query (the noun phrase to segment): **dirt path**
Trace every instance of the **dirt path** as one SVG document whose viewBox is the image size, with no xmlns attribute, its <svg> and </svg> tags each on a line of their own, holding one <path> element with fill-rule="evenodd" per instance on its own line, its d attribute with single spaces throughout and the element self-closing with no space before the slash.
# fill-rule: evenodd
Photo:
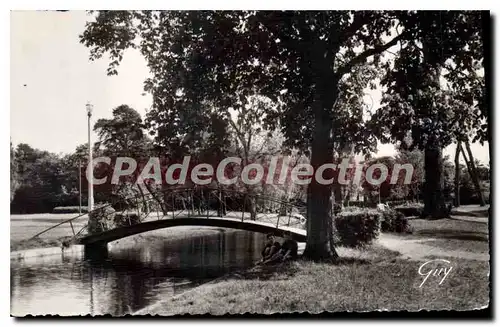
<svg viewBox="0 0 500 327">
<path fill-rule="evenodd" d="M 454 257 L 471 260 L 489 261 L 490 257 L 488 253 L 480 253 L 465 251 L 448 250 L 422 243 L 430 241 L 438 240 L 437 238 L 417 239 L 408 239 L 406 238 L 388 234 L 383 234 L 378 238 L 377 243 L 391 250 L 400 252 L 402 257 L 411 260 L 421 260 L 431 256 L 440 257 Z"/>
</svg>

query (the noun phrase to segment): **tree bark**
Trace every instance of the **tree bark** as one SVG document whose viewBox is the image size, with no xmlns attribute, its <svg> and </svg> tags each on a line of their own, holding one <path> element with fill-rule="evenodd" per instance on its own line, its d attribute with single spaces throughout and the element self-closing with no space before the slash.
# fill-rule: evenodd
<svg viewBox="0 0 500 327">
<path fill-rule="evenodd" d="M 481 191 L 478 174 L 477 175 L 477 170 L 474 162 L 474 158 L 468 140 L 464 141 L 469 158 L 469 160 L 470 166 L 469 171 L 471 175 L 471 178 L 473 181 L 480 203 L 481 207 L 486 205 L 483 195 Z M 464 159 L 465 157 L 465 152 L 464 154 Z M 467 158 L 466 161 L 467 163 Z"/>
<path fill-rule="evenodd" d="M 314 177 L 308 187 L 307 214 L 307 241 L 305 250 L 303 254 L 304 257 L 315 261 L 334 261 L 339 257 L 334 247 L 333 234 L 333 218 L 331 214 L 332 205 L 331 200 L 332 189 L 331 184 L 326 185 L 318 184 Z M 311 150 L 311 164 L 315 172 L 321 165 L 332 162 L 333 152 L 333 145 L 331 141 L 332 124 L 332 120 L 327 110 L 323 105 L 317 95 L 314 102 L 315 124 Z"/>
<path fill-rule="evenodd" d="M 333 141 L 333 117 L 332 113 L 338 96 L 338 83 L 342 75 L 338 76 L 332 66 L 336 54 L 339 50 L 339 44 L 334 42 L 339 37 L 338 29 L 332 27 L 331 39 L 327 43 L 320 39 L 319 35 L 310 29 L 307 22 L 303 20 L 300 30 L 309 44 L 304 54 L 304 62 L 310 63 L 302 68 L 310 75 L 313 87 L 313 100 L 311 104 L 314 117 L 314 125 L 311 146 L 311 165 L 315 173 L 322 164 L 332 163 L 334 150 Z M 333 236 L 334 228 L 332 213 L 332 184 L 323 185 L 318 183 L 316 179 L 312 178 L 307 190 L 307 242 L 303 257 L 316 261 L 336 262 L 339 257 L 335 249 Z"/>
<path fill-rule="evenodd" d="M 425 181 L 424 184 L 424 203 L 423 218 L 436 219 L 450 217 L 447 209 L 443 193 L 444 185 L 443 173 L 442 150 L 437 142 L 428 142 L 424 152 Z"/>
<path fill-rule="evenodd" d="M 455 198 L 454 203 L 455 207 L 459 207 L 460 205 L 460 169 L 459 160 L 460 154 L 461 142 L 459 141 L 458 140 L 455 155 Z"/>
</svg>

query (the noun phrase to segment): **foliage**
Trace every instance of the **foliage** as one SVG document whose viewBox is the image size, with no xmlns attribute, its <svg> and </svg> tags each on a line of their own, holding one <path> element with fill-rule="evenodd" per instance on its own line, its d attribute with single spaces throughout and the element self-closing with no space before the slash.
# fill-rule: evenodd
<svg viewBox="0 0 500 327">
<path fill-rule="evenodd" d="M 337 232 L 338 240 L 338 245 L 349 247 L 364 247 L 372 242 L 378 235 L 380 231 L 381 215 L 374 210 L 363 210 L 355 212 L 345 212 L 335 217 L 334 221 Z"/>
<path fill-rule="evenodd" d="M 15 157 L 15 150 L 13 147 L 12 142 L 10 142 L 10 203 L 13 200 L 15 193 L 19 186 L 18 166 L 18 162 Z"/>
<path fill-rule="evenodd" d="M 110 230 L 116 228 L 115 224 L 114 217 L 115 210 L 109 205 L 98 207 L 92 211 L 89 215 L 88 232 L 90 234 L 94 234 Z"/>
<path fill-rule="evenodd" d="M 401 146 L 414 148 L 425 149 L 428 143 L 438 143 L 439 147 L 443 148 L 450 144 L 454 137 L 462 130 L 465 117 L 473 117 L 469 99 L 463 99 L 458 92 L 440 87 L 439 77 L 450 77 L 442 72 L 444 66 L 453 61 L 462 70 L 477 69 L 478 61 L 482 55 L 479 34 L 481 26 L 478 22 L 481 14 L 477 12 L 456 12 L 420 11 L 407 17 L 409 23 L 411 19 L 421 19 L 421 24 L 411 28 L 414 38 L 400 43 L 400 55 L 385 66 L 387 71 L 382 81 L 382 85 L 388 87 L 382 100 L 383 106 L 373 117 L 373 121 L 380 129 L 382 140 L 400 142 Z M 472 46 L 476 48 L 472 51 L 465 50 Z M 440 33 L 433 33 L 438 28 Z M 471 125 L 477 123 L 468 121 Z"/>
<path fill-rule="evenodd" d="M 141 222 L 141 216 L 136 213 L 116 213 L 114 216 L 114 224 L 115 228 L 121 227 L 125 227 L 137 224 Z"/>
<path fill-rule="evenodd" d="M 392 36 L 389 42 L 384 43 L 383 38 L 397 24 L 397 12 L 283 11 L 216 11 L 167 12 L 145 11 L 126 12 L 118 11 L 101 11 L 94 16 L 95 20 L 88 22 L 80 41 L 89 48 L 92 61 L 107 53 L 111 59 L 108 73 L 117 74 L 116 68 L 127 48 L 138 48 L 147 61 L 152 77 L 145 82 L 145 89 L 153 95 L 153 107 L 148 116 L 148 121 L 159 144 L 175 149 L 184 137 L 193 135 L 191 145 L 211 126 L 206 123 L 212 117 L 219 121 L 224 121 L 230 108 L 244 108 L 249 97 L 257 95 L 270 99 L 277 106 L 268 108 L 261 116 L 266 130 L 281 129 L 288 145 L 310 153 L 313 168 L 330 161 L 334 154 L 334 142 L 354 144 L 356 150 L 367 150 L 367 144 L 373 147 L 375 143 L 370 131 L 364 128 L 362 110 L 358 107 L 362 94 L 358 91 L 368 86 L 370 79 L 376 76 L 380 54 L 407 35 Z M 331 216 L 330 185 L 309 185 L 308 213 L 311 217 L 308 225 L 309 235 L 307 255 L 319 259 L 336 257 L 331 243 L 333 230 L 319 227 L 330 226 Z M 365 66 L 369 57 L 375 57 L 370 66 Z M 325 234 L 320 237 L 313 237 L 315 233 Z M 346 125 L 353 130 L 342 130 Z"/>
<path fill-rule="evenodd" d="M 55 207 L 52 211 L 52 213 L 79 213 L 80 211 L 80 207 L 78 206 L 65 206 L 61 207 Z M 88 207 L 82 206 L 81 208 L 81 212 L 83 213 L 87 213 L 88 211 Z"/>
<path fill-rule="evenodd" d="M 26 144 L 20 143 L 13 152 L 13 162 L 12 167 L 15 167 L 15 173 L 17 186 L 11 190 L 13 198 L 11 202 L 11 211 L 15 213 L 32 213 L 51 212 L 55 207 L 62 206 L 74 206 L 79 204 L 79 179 L 78 162 L 80 161 L 82 168 L 80 173 L 82 181 L 82 205 L 86 205 L 87 199 L 87 183 L 85 171 L 87 152 L 87 145 L 78 146 L 74 153 L 62 156 L 33 148 Z M 101 201 L 99 194 L 96 194 L 96 201 Z M 94 155 L 99 154 L 94 151 Z"/>
<path fill-rule="evenodd" d="M 410 231 L 410 225 L 407 219 L 404 214 L 396 210 L 392 209 L 389 209 L 382 212 L 381 231 L 383 232 L 387 232 L 406 233 Z"/>
<path fill-rule="evenodd" d="M 478 176 L 478 177 L 480 181 L 490 181 L 491 178 L 490 175 L 491 174 L 489 166 L 486 166 L 476 159 L 475 163 Z"/>
<path fill-rule="evenodd" d="M 464 165 L 460 165 L 460 178 L 459 182 L 460 188 L 460 201 L 461 205 L 476 204 L 480 203 L 474 184 L 467 169 Z M 490 170 L 486 171 L 484 166 L 480 166 L 482 167 L 477 170 L 480 172 L 480 180 L 483 181 L 481 189 L 485 194 L 485 202 L 489 203 L 488 195 L 490 192 L 489 184 L 485 178 L 489 178 L 489 171 Z"/>
<path fill-rule="evenodd" d="M 150 145 L 146 136 L 144 135 L 142 118 L 138 112 L 126 105 L 120 105 L 112 110 L 113 119 L 98 119 L 94 126 L 94 130 L 98 133 L 99 141 L 95 143 L 96 148 L 103 148 L 103 155 L 124 156 L 132 157 L 137 160 L 147 156 Z"/>
<path fill-rule="evenodd" d="M 401 171 L 397 184 L 392 186 L 391 192 L 394 198 L 401 199 L 407 199 L 409 198 L 414 200 L 419 198 L 422 190 L 422 186 L 424 182 L 424 156 L 423 152 L 417 149 L 410 151 L 399 148 L 396 157 L 396 162 L 401 165 L 410 164 L 413 168 L 413 173 L 410 184 L 404 184 L 404 171 Z"/>
<path fill-rule="evenodd" d="M 227 130 L 229 109 L 242 112 L 251 97 L 257 96 L 269 99 L 275 105 L 265 108 L 261 114 L 249 115 L 262 121 L 265 130 L 282 130 L 287 145 L 302 150 L 309 156 L 313 169 L 331 161 L 333 156 L 347 145 L 353 147 L 355 152 L 368 151 L 376 145 L 371 128 L 364 123 L 361 97 L 363 89 L 370 86 L 382 67 L 396 74 L 387 73 L 395 94 L 408 84 L 400 75 L 408 67 L 412 69 L 421 63 L 415 59 L 418 45 L 414 43 L 425 37 L 432 62 L 442 62 L 454 56 L 458 48 L 462 47 L 476 34 L 465 32 L 470 14 L 453 12 L 339 11 L 102 11 L 96 13 L 81 36 L 81 42 L 90 49 L 90 59 L 95 60 L 107 53 L 110 57 L 109 74 L 115 74 L 126 49 L 137 48 L 146 59 L 151 75 L 145 82 L 145 90 L 153 95 L 153 106 L 146 119 L 156 143 L 173 152 L 200 148 L 199 143 L 216 122 L 221 136 Z M 336 257 L 332 246 L 331 209 L 331 186 L 312 182 L 308 190 L 308 238 L 306 256 L 320 260 Z M 399 43 L 405 46 L 396 57 L 395 69 L 381 61 L 382 53 Z M 446 94 L 436 92 L 436 104 L 437 111 L 454 100 Z M 444 38 L 451 41 L 440 47 L 439 41 Z M 437 122 L 442 125 L 448 122 L 446 118 Z M 442 130 L 427 126 L 427 131 Z M 431 84 L 426 90 L 434 91 Z M 427 107 L 423 101 L 419 107 Z"/>
<path fill-rule="evenodd" d="M 22 213 L 29 213 L 50 212 L 56 205 L 64 205 L 68 200 L 70 196 L 66 187 L 66 175 L 63 164 L 57 155 L 35 149 L 26 144 L 19 144 L 16 148 L 14 155 L 14 159 L 17 169 L 17 176 L 18 186 L 15 191 L 11 203 L 11 212 Z"/>
<path fill-rule="evenodd" d="M 365 178 L 362 186 L 366 196 L 369 198 L 372 203 L 377 203 L 381 200 L 386 200 L 390 198 L 391 194 L 391 186 L 390 182 L 395 161 L 394 158 L 386 156 L 386 157 L 375 158 L 365 163 L 364 168 L 364 173 L 366 173 L 366 169 L 370 166 L 376 164 L 381 164 L 385 165 L 388 169 L 388 173 L 386 179 L 379 185 L 375 185 L 371 183 Z M 372 178 L 378 180 L 381 175 L 381 169 L 377 169 L 373 171 Z"/>
<path fill-rule="evenodd" d="M 455 169 L 454 164 L 450 161 L 448 156 L 444 156 L 443 161 L 443 176 L 442 174 L 443 182 L 443 194 L 446 201 L 450 201 L 453 193 L 454 193 L 454 187 Z"/>
<path fill-rule="evenodd" d="M 363 207 L 351 205 L 352 206 L 347 206 L 342 209 L 342 212 L 358 212 L 364 209 Z"/>
<path fill-rule="evenodd" d="M 420 12 L 402 14 L 401 21 L 413 38 L 400 42 L 399 55 L 385 65 L 386 73 L 381 83 L 386 89 L 383 96 L 382 107 L 373 115 L 370 126 L 383 142 L 391 141 L 411 150 L 416 148 L 425 151 L 424 214 L 429 217 L 446 217 L 443 191 L 442 174 L 442 149 L 449 145 L 454 139 L 462 137 L 463 131 L 471 130 L 482 123 L 474 113 L 472 98 L 463 97 L 464 93 L 453 87 L 445 88 L 441 80 L 454 82 L 454 78 L 446 74 L 447 69 L 467 74 L 479 69 L 482 56 L 480 37 L 481 29 L 481 13 L 468 11 L 458 12 L 418 11 Z M 406 25 L 416 19 L 419 23 L 412 26 Z M 452 67 L 448 65 L 451 61 Z"/>
<path fill-rule="evenodd" d="M 420 203 L 410 203 L 406 204 L 397 206 L 393 209 L 401 213 L 406 217 L 416 216 L 419 217 L 422 215 L 424 209 L 424 205 Z"/>
</svg>

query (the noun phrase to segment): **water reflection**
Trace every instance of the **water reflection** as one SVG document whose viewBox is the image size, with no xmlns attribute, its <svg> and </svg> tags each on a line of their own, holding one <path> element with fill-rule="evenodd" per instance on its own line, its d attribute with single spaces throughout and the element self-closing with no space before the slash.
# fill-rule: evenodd
<svg viewBox="0 0 500 327">
<path fill-rule="evenodd" d="M 118 246 L 112 245 L 106 258 L 89 260 L 83 259 L 83 252 L 72 255 L 55 256 L 32 262 L 11 262 L 11 314 L 17 316 L 29 314 L 57 314 L 61 315 L 104 314 L 121 315 L 136 311 L 157 301 L 186 290 L 232 271 L 249 267 L 259 258 L 261 248 L 264 241 L 264 235 L 250 232 L 222 230 L 209 235 L 173 240 L 164 237 L 146 238 L 138 236 L 131 242 L 121 242 Z"/>
</svg>

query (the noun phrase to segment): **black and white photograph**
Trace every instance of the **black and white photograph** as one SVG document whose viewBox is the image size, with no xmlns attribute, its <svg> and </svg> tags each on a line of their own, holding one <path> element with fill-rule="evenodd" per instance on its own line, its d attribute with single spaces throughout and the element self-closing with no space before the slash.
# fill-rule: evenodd
<svg viewBox="0 0 500 327">
<path fill-rule="evenodd" d="M 342 313 L 443 311 L 474 312 L 490 309 L 492 292 L 490 257 L 492 202 L 493 61 L 492 14 L 487 10 L 131 10 L 10 10 L 10 82 L 10 317 L 45 316 L 161 316 L 208 315 L 213 316 Z"/>
</svg>

